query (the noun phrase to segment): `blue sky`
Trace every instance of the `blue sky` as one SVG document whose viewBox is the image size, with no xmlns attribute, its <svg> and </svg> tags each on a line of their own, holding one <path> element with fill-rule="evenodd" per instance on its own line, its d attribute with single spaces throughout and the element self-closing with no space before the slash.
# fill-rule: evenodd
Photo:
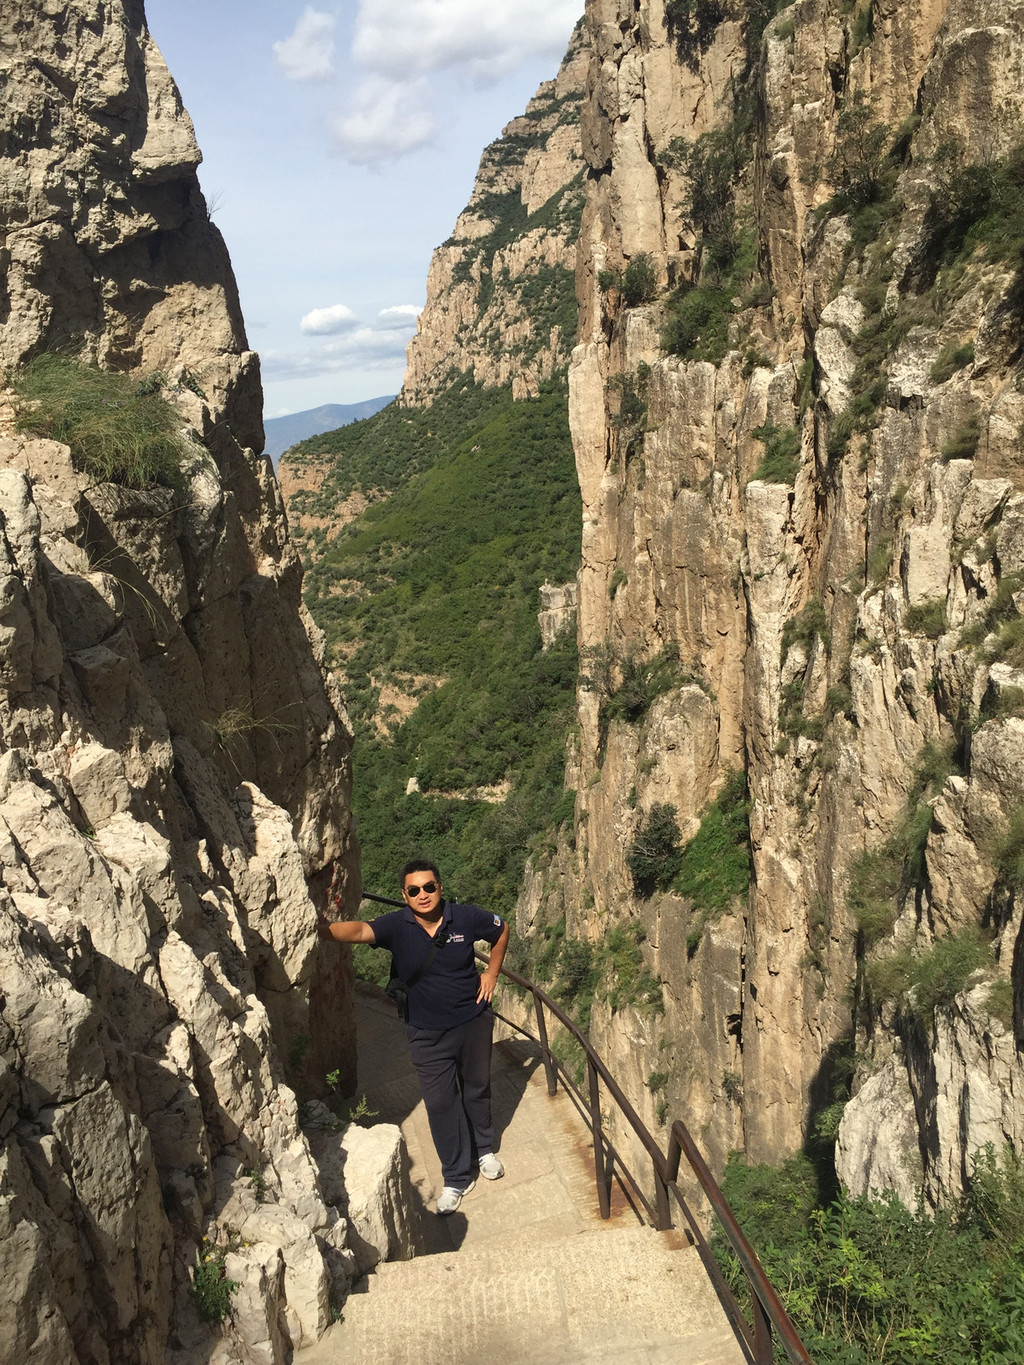
<svg viewBox="0 0 1024 1365">
<path fill-rule="evenodd" d="M 429 255 L 449 234 L 470 193 L 481 151 L 523 107 L 541 81 L 554 75 L 584 0 L 317 0 L 311 5 L 273 0 L 146 0 L 147 19 L 193 119 L 204 160 L 199 179 L 231 252 L 251 346 L 262 354 L 267 417 L 334 402 L 350 403 L 398 390 L 404 369 L 404 349 L 424 301 Z"/>
</svg>

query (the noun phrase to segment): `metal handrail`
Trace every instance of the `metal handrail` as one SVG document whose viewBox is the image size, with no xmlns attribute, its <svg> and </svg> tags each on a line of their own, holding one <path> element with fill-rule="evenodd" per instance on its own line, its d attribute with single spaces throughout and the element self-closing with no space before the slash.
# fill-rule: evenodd
<svg viewBox="0 0 1024 1365">
<path fill-rule="evenodd" d="M 510 1027 L 540 1047 L 550 1096 L 556 1095 L 559 1078 L 591 1131 L 599 1208 L 602 1219 L 610 1218 L 612 1180 L 625 1180 L 658 1231 L 672 1228 L 670 1195 L 682 1213 L 704 1265 L 736 1335 L 753 1365 L 773 1365 L 773 1331 L 793 1365 L 814 1365 L 789 1316 L 688 1129 L 679 1119 L 672 1122 L 667 1153 L 663 1152 L 591 1044 L 571 1018 L 536 984 L 503 965 L 499 974 L 532 996 L 537 1024 L 537 1037 L 508 1017 L 495 1012 Z M 683 1155 L 704 1192 L 746 1277 L 754 1319 L 748 1323 L 712 1252 L 706 1236 L 677 1185 L 679 1166 Z M 601 1083 L 651 1159 L 656 1204 L 650 1202 L 633 1173 L 605 1134 L 600 1104 Z M 550 1047 L 545 1011 L 558 1021 L 582 1048 L 587 1063 L 588 1095 L 582 1094 Z M 402 908 L 402 901 L 364 893 L 363 899 Z M 486 956 L 478 952 L 477 959 L 486 964 Z"/>
</svg>

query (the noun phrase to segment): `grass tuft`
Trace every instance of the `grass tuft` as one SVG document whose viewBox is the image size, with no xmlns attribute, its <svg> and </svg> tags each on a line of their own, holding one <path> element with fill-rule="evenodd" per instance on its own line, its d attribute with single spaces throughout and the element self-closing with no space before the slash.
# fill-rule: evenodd
<svg viewBox="0 0 1024 1365">
<path fill-rule="evenodd" d="M 34 358 L 9 378 L 16 405 L 18 430 L 58 441 L 69 447 L 74 466 L 97 482 L 112 482 L 139 489 L 156 484 L 173 485 L 179 481 L 184 447 L 178 432 L 182 421 L 175 408 L 160 395 L 160 376 L 149 376 L 140 380 L 99 368 L 63 354 L 45 353 Z"/>
<path fill-rule="evenodd" d="M 780 428 L 772 424 L 765 424 L 751 434 L 765 445 L 765 454 L 750 481 L 794 485 L 799 468 L 799 459 L 801 447 L 801 433 L 797 427 Z"/>
</svg>

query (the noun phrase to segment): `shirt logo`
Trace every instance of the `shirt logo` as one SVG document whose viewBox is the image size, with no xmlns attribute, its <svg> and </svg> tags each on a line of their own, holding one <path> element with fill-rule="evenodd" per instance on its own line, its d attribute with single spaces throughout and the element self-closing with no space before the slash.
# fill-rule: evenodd
<svg viewBox="0 0 1024 1365">
<path fill-rule="evenodd" d="M 499 916 L 495 915 L 493 917 L 495 925 L 501 926 L 502 922 Z"/>
<path fill-rule="evenodd" d="M 464 942 L 464 935 L 462 934 L 453 933 L 449 935 L 448 942 L 456 943 L 460 943 Z"/>
</svg>

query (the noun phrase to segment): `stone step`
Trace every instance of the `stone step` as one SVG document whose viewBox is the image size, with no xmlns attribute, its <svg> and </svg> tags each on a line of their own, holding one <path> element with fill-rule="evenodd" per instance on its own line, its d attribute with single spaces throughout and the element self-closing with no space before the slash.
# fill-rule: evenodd
<svg viewBox="0 0 1024 1365">
<path fill-rule="evenodd" d="M 678 1233 L 661 1234 L 642 1227 L 623 1227 L 573 1234 L 546 1244 L 525 1237 L 384 1265 L 360 1283 L 345 1303 L 342 1320 L 297 1359 L 304 1365 L 349 1361 L 366 1365 L 463 1365 L 487 1360 L 545 1365 L 606 1361 L 621 1365 L 741 1365 L 745 1361 L 696 1253 Z"/>
</svg>

